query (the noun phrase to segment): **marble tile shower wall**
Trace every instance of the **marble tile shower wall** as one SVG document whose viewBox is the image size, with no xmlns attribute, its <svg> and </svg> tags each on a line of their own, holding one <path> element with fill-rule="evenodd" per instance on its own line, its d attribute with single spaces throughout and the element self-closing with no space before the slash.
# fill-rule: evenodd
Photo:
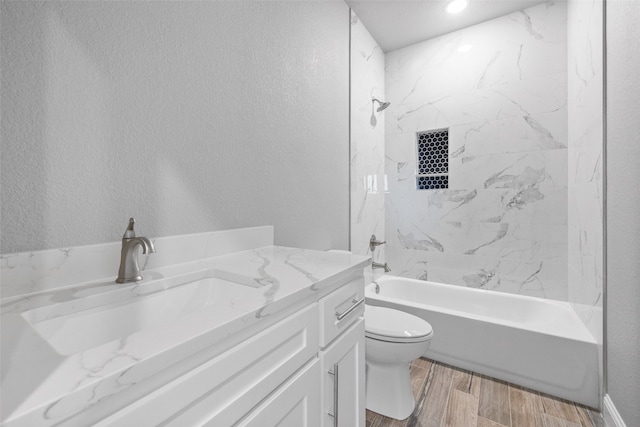
<svg viewBox="0 0 640 427">
<path fill-rule="evenodd" d="M 91 286 L 96 292 L 109 286 L 123 286 L 114 282 L 118 272 L 121 252 L 121 241 L 108 243 L 18 253 L 0 254 L 0 296 L 4 299 L 32 294 L 38 294 L 45 299 L 50 296 L 49 292 L 90 282 L 102 281 Z M 139 256 L 139 263 L 142 270 L 163 268 L 171 265 L 180 264 L 266 246 L 274 245 L 274 226 L 256 227 L 163 237 L 152 239 L 156 248 L 156 253 Z M 71 295 L 76 291 L 70 288 Z M 2 306 L 4 310 L 9 306 Z"/>
<path fill-rule="evenodd" d="M 569 58 L 568 89 L 569 97 L 568 138 L 569 142 L 568 159 L 569 234 L 568 263 L 569 302 L 600 344 L 603 340 L 602 302 L 603 298 L 603 170 L 603 47 L 603 0 L 573 0 L 568 3 L 568 50 Z"/>
<path fill-rule="evenodd" d="M 567 301 L 567 216 L 567 39 L 566 32 L 567 10 L 564 2 L 540 5 L 386 54 L 386 95 L 391 104 L 386 117 L 386 171 L 389 191 L 385 201 L 387 260 L 395 275 Z M 445 190 L 415 190 L 415 132 L 449 127 L 449 188 Z"/>
<path fill-rule="evenodd" d="M 386 112 L 376 112 L 372 102 L 372 97 L 385 101 L 384 80 L 384 67 L 385 55 L 355 13 L 351 10 L 351 178 L 351 249 L 353 253 L 366 256 L 369 252 L 368 242 L 373 233 L 380 241 L 385 240 L 384 203 L 385 197 L 384 191 L 385 185 L 384 177 L 385 161 L 384 153 L 385 145 L 385 125 L 384 116 Z M 374 262 L 385 262 L 385 246 L 379 246 L 373 255 Z"/>
</svg>

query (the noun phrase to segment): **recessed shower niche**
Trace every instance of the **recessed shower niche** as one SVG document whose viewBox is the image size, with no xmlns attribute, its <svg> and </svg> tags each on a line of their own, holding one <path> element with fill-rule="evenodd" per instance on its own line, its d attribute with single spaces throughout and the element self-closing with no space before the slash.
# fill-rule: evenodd
<svg viewBox="0 0 640 427">
<path fill-rule="evenodd" d="M 420 190 L 443 189 L 448 188 L 448 174 L 449 170 L 448 166 L 449 158 L 448 150 L 449 142 L 449 132 L 448 128 L 418 132 L 416 135 L 416 163 L 417 167 L 416 180 L 416 189 Z"/>
</svg>

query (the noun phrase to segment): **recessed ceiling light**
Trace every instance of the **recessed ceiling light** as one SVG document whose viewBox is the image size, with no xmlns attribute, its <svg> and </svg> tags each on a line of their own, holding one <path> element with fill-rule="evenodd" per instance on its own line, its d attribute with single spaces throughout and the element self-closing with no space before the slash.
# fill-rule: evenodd
<svg viewBox="0 0 640 427">
<path fill-rule="evenodd" d="M 468 6 L 469 0 L 452 0 L 447 3 L 446 8 L 445 10 L 449 13 L 453 14 L 458 13 L 465 9 Z"/>
</svg>

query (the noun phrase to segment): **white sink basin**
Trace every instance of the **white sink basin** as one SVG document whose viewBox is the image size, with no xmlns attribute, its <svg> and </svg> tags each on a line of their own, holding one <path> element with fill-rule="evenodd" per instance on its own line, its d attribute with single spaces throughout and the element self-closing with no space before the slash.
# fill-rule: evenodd
<svg viewBox="0 0 640 427">
<path fill-rule="evenodd" d="M 114 302 L 110 301 L 101 304 L 100 299 L 91 301 L 88 308 L 80 302 L 69 308 L 58 307 L 57 314 L 50 309 L 44 314 L 40 308 L 23 313 L 24 317 L 39 334 L 43 338 L 60 354 L 69 355 L 78 353 L 112 341 L 125 338 L 139 331 L 171 325 L 183 317 L 218 305 L 228 307 L 235 304 L 246 306 L 260 306 L 260 301 L 264 302 L 263 292 L 245 283 L 234 282 L 216 277 L 201 277 L 205 276 L 215 276 L 217 271 L 211 270 L 209 274 L 189 275 L 142 284 L 138 292 L 143 291 L 151 294 L 132 296 L 130 291 L 126 297 Z"/>
</svg>

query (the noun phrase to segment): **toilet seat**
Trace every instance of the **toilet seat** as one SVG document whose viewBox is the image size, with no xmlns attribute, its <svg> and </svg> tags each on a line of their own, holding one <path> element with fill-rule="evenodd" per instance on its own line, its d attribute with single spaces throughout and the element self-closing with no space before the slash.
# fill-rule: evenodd
<svg viewBox="0 0 640 427">
<path fill-rule="evenodd" d="M 381 341 L 401 343 L 414 343 L 429 340 L 433 332 L 431 325 L 423 319 L 405 312 L 384 307 L 373 306 L 365 305 L 365 336 L 374 339 Z"/>
</svg>

